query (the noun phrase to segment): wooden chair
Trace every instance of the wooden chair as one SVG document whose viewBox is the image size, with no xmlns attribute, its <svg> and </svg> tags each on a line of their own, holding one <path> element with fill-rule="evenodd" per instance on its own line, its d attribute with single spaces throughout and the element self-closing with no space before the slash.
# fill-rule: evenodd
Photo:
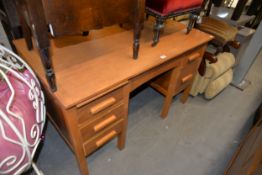
<svg viewBox="0 0 262 175">
<path fill-rule="evenodd" d="M 140 32 L 143 22 L 145 4 L 145 0 L 121 0 L 117 1 L 107 0 L 87 0 L 83 1 L 77 0 L 15 0 L 22 27 L 23 33 L 27 43 L 28 49 L 32 49 L 33 46 L 31 38 L 31 34 L 34 36 L 40 55 L 43 64 L 46 72 L 46 77 L 50 86 L 52 91 L 56 91 L 55 73 L 52 67 L 52 62 L 50 58 L 49 49 L 50 46 L 48 29 L 49 27 L 50 34 L 55 37 L 64 35 L 83 34 L 88 34 L 88 30 L 97 29 L 115 24 L 121 24 L 129 22 L 134 24 L 133 58 L 138 58 Z"/>
<path fill-rule="evenodd" d="M 197 19 L 202 8 L 202 3 L 205 1 L 203 0 L 155 0 L 146 0 L 146 10 L 147 16 L 152 16 L 156 18 L 156 23 L 154 27 L 154 36 L 152 46 L 156 46 L 159 41 L 160 30 L 164 28 L 164 23 L 166 19 L 173 18 L 177 16 L 182 15 L 186 13 L 190 13 L 190 21 L 187 27 L 187 34 L 190 32 L 194 25 Z"/>
</svg>

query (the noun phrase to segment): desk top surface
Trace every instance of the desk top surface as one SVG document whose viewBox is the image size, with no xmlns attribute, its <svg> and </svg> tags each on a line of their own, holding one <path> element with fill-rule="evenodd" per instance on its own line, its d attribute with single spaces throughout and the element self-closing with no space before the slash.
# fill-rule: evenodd
<svg viewBox="0 0 262 175">
<path fill-rule="evenodd" d="M 132 57 L 133 31 L 122 31 L 118 33 L 95 40 L 82 42 L 77 44 L 60 47 L 55 46 L 54 41 L 51 41 L 51 52 L 53 65 L 56 76 L 57 86 L 58 90 L 53 94 L 65 108 L 69 108 L 80 103 L 90 99 L 108 90 L 126 82 L 130 79 L 169 60 L 190 50 L 191 49 L 206 43 L 214 37 L 194 29 L 186 36 L 184 32 L 184 25 L 177 23 L 169 24 L 165 29 L 165 33 L 160 37 L 160 41 L 156 47 L 151 47 L 151 45 L 153 34 L 152 24 L 145 23 L 145 25 L 141 35 L 139 57 L 136 61 Z M 27 49 L 24 39 L 13 41 L 21 57 L 25 59 L 37 74 L 41 80 L 44 86 L 48 86 L 37 48 L 30 51 Z M 160 58 L 161 55 L 166 55 L 165 59 Z"/>
</svg>

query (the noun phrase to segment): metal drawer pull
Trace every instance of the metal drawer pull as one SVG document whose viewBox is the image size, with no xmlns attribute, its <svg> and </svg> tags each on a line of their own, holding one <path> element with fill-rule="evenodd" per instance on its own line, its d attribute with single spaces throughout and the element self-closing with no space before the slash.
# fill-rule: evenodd
<svg viewBox="0 0 262 175">
<path fill-rule="evenodd" d="M 93 115 L 99 112 L 112 105 L 116 102 L 116 99 L 113 97 L 111 97 L 94 106 L 90 109 L 91 114 L 93 114 Z"/>
<path fill-rule="evenodd" d="M 111 116 L 99 123 L 95 125 L 93 129 L 94 129 L 95 132 L 97 132 L 103 129 L 107 126 L 114 122 L 115 120 L 116 122 L 117 117 L 114 115 Z"/>
<path fill-rule="evenodd" d="M 200 57 L 200 53 L 195 53 L 191 55 L 188 57 L 188 62 L 192 62 L 196 60 L 196 59 Z"/>
<path fill-rule="evenodd" d="M 183 77 L 181 81 L 183 82 L 181 83 L 184 83 L 192 79 L 193 75 L 191 74 L 188 75 L 184 77 Z"/>
<path fill-rule="evenodd" d="M 96 146 L 99 147 L 101 146 L 113 138 L 117 135 L 117 132 L 114 130 L 112 131 L 102 138 L 100 139 L 96 142 Z"/>
</svg>

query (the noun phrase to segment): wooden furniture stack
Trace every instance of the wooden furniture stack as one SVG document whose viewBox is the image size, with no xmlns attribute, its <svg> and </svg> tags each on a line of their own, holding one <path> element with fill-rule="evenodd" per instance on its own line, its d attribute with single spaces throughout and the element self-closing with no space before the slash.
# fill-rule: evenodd
<svg viewBox="0 0 262 175">
<path fill-rule="evenodd" d="M 91 0 L 80 1 L 78 0 L 13 0 L 16 4 L 24 36 L 26 40 L 27 48 L 31 51 L 33 44 L 31 37 L 34 37 L 45 71 L 46 77 L 53 92 L 57 90 L 55 74 L 53 68 L 50 50 L 49 51 L 50 45 L 48 29 L 53 37 L 56 37 L 66 35 L 72 35 L 81 34 L 88 35 L 89 30 L 98 29 L 115 24 L 132 23 L 134 30 L 134 37 L 133 41 L 130 41 L 130 47 L 133 42 L 133 58 L 138 58 L 139 46 L 140 31 L 143 25 L 145 4 L 145 0 L 122 0 L 118 1 L 106 0 L 101 1 Z"/>
<path fill-rule="evenodd" d="M 141 40 L 140 58 L 137 60 L 132 59 L 132 50 L 129 43 L 133 41 L 133 36 L 132 31 L 127 31 L 112 35 L 99 39 L 80 43 L 60 48 L 56 47 L 52 39 L 50 50 L 52 54 L 53 67 L 57 78 L 57 90 L 54 94 L 49 88 L 42 65 L 38 53 L 36 49 L 29 51 L 26 47 L 24 40 L 16 40 L 14 43 L 20 55 L 33 67 L 40 79 L 43 85 L 47 99 L 48 114 L 49 118 L 74 153 L 78 162 L 81 174 L 88 175 L 88 169 L 85 157 L 113 138 L 118 137 L 118 148 L 123 149 L 125 145 L 127 122 L 129 94 L 138 87 L 143 84 L 149 82 L 155 88 L 166 96 L 162 114 L 163 118 L 167 116 L 168 110 L 172 101 L 172 97 L 178 93 L 184 90 L 182 98 L 183 102 L 187 99 L 193 80 L 207 44 L 213 37 L 200 31 L 193 29 L 189 35 L 185 35 L 184 31 L 185 26 L 178 23 L 173 23 L 169 29 L 166 29 L 165 35 L 157 47 L 151 47 L 151 37 L 152 25 L 146 23 L 143 30 Z"/>
</svg>

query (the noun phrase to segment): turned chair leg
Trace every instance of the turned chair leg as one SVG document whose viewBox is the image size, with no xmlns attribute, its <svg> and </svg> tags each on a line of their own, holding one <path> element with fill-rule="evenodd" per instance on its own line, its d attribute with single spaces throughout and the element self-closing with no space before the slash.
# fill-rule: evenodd
<svg viewBox="0 0 262 175">
<path fill-rule="evenodd" d="M 41 49 L 39 50 L 40 54 L 41 60 L 44 66 L 47 80 L 50 87 L 53 92 L 55 92 L 57 90 L 55 76 L 52 66 L 51 59 L 49 53 L 48 48 L 44 49 Z"/>
<path fill-rule="evenodd" d="M 147 13 L 146 16 L 146 20 L 148 20 L 150 15 Z"/>
<path fill-rule="evenodd" d="M 154 27 L 154 34 L 152 46 L 154 46 L 152 47 L 156 46 L 159 41 L 159 38 L 161 29 L 165 28 L 164 27 L 164 19 L 158 18 L 156 18 L 156 23 Z"/>
<path fill-rule="evenodd" d="M 189 34 L 190 32 L 194 26 L 196 22 L 199 17 L 198 15 L 194 14 L 190 14 L 189 21 L 187 28 L 186 34 Z"/>
<path fill-rule="evenodd" d="M 15 1 L 15 3 L 21 26 L 22 30 L 22 33 L 25 39 L 28 50 L 32 50 L 33 48 L 33 44 L 31 36 L 31 32 L 30 28 L 27 23 L 25 18 L 24 13 L 26 10 L 26 5 L 21 1 Z"/>
<path fill-rule="evenodd" d="M 134 31 L 134 35 L 133 50 L 133 58 L 136 59 L 138 58 L 139 49 L 140 45 L 140 39 L 142 24 L 141 26 L 140 22 L 137 22 L 135 25 Z"/>
</svg>

